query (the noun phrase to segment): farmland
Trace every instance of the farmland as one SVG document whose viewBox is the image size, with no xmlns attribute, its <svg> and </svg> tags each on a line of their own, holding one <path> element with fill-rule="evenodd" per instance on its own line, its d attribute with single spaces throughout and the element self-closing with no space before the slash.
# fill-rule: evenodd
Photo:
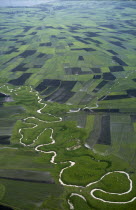
<svg viewBox="0 0 136 210">
<path fill-rule="evenodd" d="M 107 1 L 103 2 L 99 1 L 49 1 L 45 3 L 28 5 L 16 2 L 15 5 L 0 7 L 1 24 L 0 29 L 0 118 L 0 205 L 4 208 L 25 210 L 41 210 L 45 209 L 56 210 L 66 210 L 71 209 L 80 210 L 99 209 L 111 209 L 134 210 L 136 205 L 136 75 L 136 61 L 135 57 L 136 47 L 135 27 L 136 23 L 136 3 L 132 1 L 118 2 Z"/>
</svg>

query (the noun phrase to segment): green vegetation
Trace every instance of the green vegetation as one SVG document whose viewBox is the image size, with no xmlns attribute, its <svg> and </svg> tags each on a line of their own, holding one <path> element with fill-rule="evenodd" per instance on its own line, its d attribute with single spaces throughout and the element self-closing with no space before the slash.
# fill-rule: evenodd
<svg viewBox="0 0 136 210">
<path fill-rule="evenodd" d="M 135 34 L 135 2 L 102 2 L 98 1 L 94 3 L 90 1 L 78 2 L 64 1 L 53 2 L 30 7 L 8 7 L 0 8 L 1 28 L 0 32 L 1 52 L 0 67 L 1 65 L 0 78 L 0 167 L 0 204 L 10 206 L 14 209 L 29 210 L 68 210 L 72 204 L 75 210 L 104 209 L 111 209 L 134 210 L 136 205 L 136 141 L 136 69 L 135 49 L 134 45 L 136 41 Z M 127 202 L 122 204 L 113 202 Z"/>
<path fill-rule="evenodd" d="M 2 198 L 2 202 L 9 205 L 17 208 L 18 209 L 38 209 L 43 201 L 49 197 L 51 195 L 58 197 L 62 192 L 62 188 L 58 185 L 50 184 L 46 184 L 40 183 L 42 184 L 36 183 L 23 182 L 6 180 L 1 179 L 1 183 L 6 187 L 6 191 L 3 200 Z"/>
<path fill-rule="evenodd" d="M 5 193 L 5 186 L 2 184 L 0 184 L 0 201 L 2 199 Z"/>
</svg>

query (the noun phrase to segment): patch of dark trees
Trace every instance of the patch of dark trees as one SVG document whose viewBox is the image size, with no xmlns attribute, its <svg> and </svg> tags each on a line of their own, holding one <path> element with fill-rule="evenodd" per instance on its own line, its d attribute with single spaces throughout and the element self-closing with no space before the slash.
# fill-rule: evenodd
<svg viewBox="0 0 136 210">
<path fill-rule="evenodd" d="M 44 3 L 45 4 L 41 4 L 38 6 L 39 12 L 44 11 L 44 12 L 49 10 L 48 7 L 48 5 Z"/>
<path fill-rule="evenodd" d="M 136 89 L 130 89 L 125 91 L 127 92 L 127 93 L 129 97 L 136 97 Z"/>
<path fill-rule="evenodd" d="M 8 177 L 0 176 L 0 179 L 4 179 L 8 180 L 19 181 L 27 182 L 38 183 L 42 183 L 51 184 L 55 184 L 55 182 L 53 181 L 51 181 L 40 180 L 28 179 L 18 178 L 14 178 Z"/>
<path fill-rule="evenodd" d="M 70 33 L 72 31 L 76 31 L 80 29 L 79 27 L 75 26 L 68 26 L 69 28 Z"/>
<path fill-rule="evenodd" d="M 60 85 L 59 89 L 49 96 L 45 98 L 46 102 L 48 100 L 54 101 L 60 103 L 64 103 L 75 94 L 75 92 L 71 92 L 71 91 L 76 83 L 76 81 L 61 81 L 61 85 Z"/>
<path fill-rule="evenodd" d="M 119 37 L 113 36 L 109 36 L 112 38 L 116 39 L 120 41 L 124 41 L 126 40 Z"/>
<path fill-rule="evenodd" d="M 25 37 L 27 35 L 23 35 L 19 34 L 21 35 L 17 35 L 14 37 Z"/>
<path fill-rule="evenodd" d="M 129 98 L 128 95 L 110 95 L 108 96 L 104 96 L 98 99 L 98 101 L 105 100 L 113 100 L 124 99 Z"/>
<path fill-rule="evenodd" d="M 123 66 L 128 66 L 126 63 L 119 58 L 115 56 L 112 56 L 112 59 L 120 65 Z"/>
<path fill-rule="evenodd" d="M 120 6 L 116 6 L 115 9 L 119 10 L 123 10 L 126 9 Z"/>
<path fill-rule="evenodd" d="M 55 27 L 51 26 L 45 26 L 46 29 L 55 29 Z"/>
<path fill-rule="evenodd" d="M 121 66 L 110 66 L 109 68 L 111 72 L 117 72 L 124 71 L 123 67 Z"/>
<path fill-rule="evenodd" d="M 91 48 L 73 48 L 71 49 L 72 51 L 85 50 L 87 52 L 97 51 L 95 49 Z"/>
<path fill-rule="evenodd" d="M 0 107 L 3 106 L 4 101 L 5 103 L 6 97 L 9 98 L 10 96 L 3 93 L 0 93 Z"/>
<path fill-rule="evenodd" d="M 87 27 L 80 25 L 82 24 L 74 24 L 71 26 L 67 25 L 67 26 L 69 29 L 69 31 L 74 31 L 86 28 Z"/>
<path fill-rule="evenodd" d="M 92 73 L 101 73 L 101 69 L 99 68 L 92 68 L 90 69 L 94 72 Z"/>
<path fill-rule="evenodd" d="M 124 49 L 125 49 L 127 48 L 123 46 L 121 42 L 117 41 L 108 41 L 114 45 L 118 46 Z"/>
<path fill-rule="evenodd" d="M 100 135 L 98 139 L 97 144 L 110 145 L 111 145 L 111 140 L 110 125 L 110 115 L 106 115 L 108 116 L 102 116 L 101 123 L 101 128 Z"/>
<path fill-rule="evenodd" d="M 47 101 L 49 100 L 54 101 L 60 103 L 65 103 L 68 99 L 74 95 L 74 92 L 71 92 L 71 91 L 76 83 L 76 81 L 64 81 L 58 80 L 47 79 L 43 80 L 43 82 L 39 84 L 36 88 L 37 91 L 43 91 L 42 94 L 49 95 L 47 94 L 52 94 L 47 97 L 45 97 L 46 102 Z"/>
<path fill-rule="evenodd" d="M 57 36 L 55 35 L 51 35 L 51 38 L 57 38 Z"/>
<path fill-rule="evenodd" d="M 104 74 L 102 75 L 104 80 L 115 80 L 116 78 L 113 74 L 109 72 L 104 72 L 106 73 L 102 73 Z"/>
<path fill-rule="evenodd" d="M 61 40 L 62 39 L 66 39 L 66 37 L 59 37 L 57 38 Z"/>
<path fill-rule="evenodd" d="M 24 67 L 25 63 L 21 63 L 23 64 L 19 64 L 19 65 L 10 71 L 14 72 L 19 71 L 23 71 L 23 72 L 28 70 L 29 69 Z"/>
<path fill-rule="evenodd" d="M 42 68 L 43 65 L 34 65 L 33 68 Z"/>
<path fill-rule="evenodd" d="M 52 8 L 55 10 L 64 10 L 69 8 L 71 6 L 56 6 Z"/>
<path fill-rule="evenodd" d="M 17 43 L 21 43 L 21 45 L 26 45 L 28 43 L 25 41 L 19 40 L 15 42 Z"/>
<path fill-rule="evenodd" d="M 45 16 L 44 16 L 38 20 L 42 21 L 45 17 L 46 19 L 46 16 Z"/>
<path fill-rule="evenodd" d="M 36 50 L 25 50 L 24 52 L 19 55 L 20 56 L 25 58 L 32 55 L 36 53 Z"/>
<path fill-rule="evenodd" d="M 41 53 L 36 57 L 41 58 L 47 54 Z"/>
<path fill-rule="evenodd" d="M 24 73 L 24 74 L 19 77 L 19 78 L 11 80 L 7 83 L 9 83 L 13 85 L 18 85 L 16 86 L 21 85 L 23 85 L 26 81 L 32 74 L 33 73 Z"/>
<path fill-rule="evenodd" d="M 120 33 L 125 33 L 130 34 L 134 36 L 136 36 L 136 30 L 132 30 L 128 29 L 130 30 L 121 30 Z"/>
<path fill-rule="evenodd" d="M 134 122 L 136 122 L 136 115 L 130 115 L 131 119 L 132 124 Z"/>
<path fill-rule="evenodd" d="M 3 97 L 7 97 L 7 95 L 3 93 L 0 93 L 0 98 Z"/>
<path fill-rule="evenodd" d="M 44 78 L 43 82 L 40 83 L 35 89 L 38 91 L 42 91 L 46 89 L 48 87 L 58 87 L 60 85 L 61 81 L 61 80 L 46 79 L 45 79 Z"/>
<path fill-rule="evenodd" d="M 9 39 L 9 41 L 17 41 L 19 39 Z"/>
<path fill-rule="evenodd" d="M 12 49 L 4 53 L 6 54 L 10 54 L 14 52 L 19 52 L 18 49 L 19 48 L 13 47 Z"/>
<path fill-rule="evenodd" d="M 117 100 L 121 99 L 134 98 L 136 97 L 136 89 L 130 89 L 125 91 L 128 93 L 125 95 L 112 95 L 104 96 L 98 99 L 98 101 L 105 100 Z"/>
<path fill-rule="evenodd" d="M 131 15 L 123 12 L 122 15 L 122 16 L 126 16 L 126 17 Z M 126 21 L 125 20 L 125 22 L 126 22 Z"/>
<path fill-rule="evenodd" d="M 90 41 L 97 44 L 101 44 L 103 43 L 97 40 L 95 40 L 91 38 L 84 38 L 84 40 Z"/>
<path fill-rule="evenodd" d="M 117 55 L 119 54 L 112 50 L 106 50 L 109 52 L 113 54 L 113 55 Z"/>
<path fill-rule="evenodd" d="M 43 30 L 43 27 L 37 27 L 36 30 Z"/>
<path fill-rule="evenodd" d="M 126 20 L 125 23 L 127 23 L 129 26 L 136 27 L 136 24 L 132 21 L 134 20 Z"/>
<path fill-rule="evenodd" d="M 5 205 L 0 205 L 0 209 L 3 210 L 14 210 L 10 207 L 4 206 Z"/>
<path fill-rule="evenodd" d="M 70 68 L 64 68 L 67 75 L 79 75 L 92 74 L 91 71 L 81 71 L 83 70 L 79 67 L 72 67 Z"/>
<path fill-rule="evenodd" d="M 108 81 L 102 80 L 104 81 L 100 82 L 92 92 L 96 93 L 108 83 Z"/>
<path fill-rule="evenodd" d="M 69 30 L 69 32 L 74 33 L 79 33 L 75 30 Z"/>
<path fill-rule="evenodd" d="M 73 43 L 68 43 L 69 48 L 70 47 L 74 45 Z"/>
<path fill-rule="evenodd" d="M 18 57 L 14 57 L 12 58 L 6 62 L 5 61 L 4 65 L 12 61 Z"/>
<path fill-rule="evenodd" d="M 7 29 L 7 27 L 0 27 L 0 31 L 1 30 Z"/>
<path fill-rule="evenodd" d="M 47 96 L 52 93 L 56 90 L 56 86 L 51 86 L 49 87 L 44 91 L 40 94 L 42 95 L 46 95 L 44 96 L 48 95 Z"/>
<path fill-rule="evenodd" d="M 78 60 L 83 61 L 84 59 L 84 57 L 83 56 L 79 56 L 78 59 Z"/>
<path fill-rule="evenodd" d="M 85 112 L 92 113 L 93 112 L 98 113 L 102 112 L 111 113 L 118 113 L 121 111 L 118 109 L 91 109 L 85 108 L 83 109 Z"/>
<path fill-rule="evenodd" d="M 76 40 L 81 42 L 85 44 L 89 44 L 89 42 L 83 40 L 83 38 L 78 36 L 73 36 Z"/>
<path fill-rule="evenodd" d="M 52 43 L 50 42 L 46 42 L 48 43 L 42 43 L 38 46 L 52 46 Z"/>
<path fill-rule="evenodd" d="M 101 75 L 94 75 L 93 79 L 100 79 L 101 77 Z"/>
<path fill-rule="evenodd" d="M 23 33 L 24 32 L 25 33 L 29 31 L 29 30 L 33 28 L 32 26 L 25 26 L 24 29 Z"/>
<path fill-rule="evenodd" d="M 10 143 L 10 137 L 12 136 L 6 135 L 2 136 L 0 136 L 0 144 L 2 144 L 9 145 Z"/>
<path fill-rule="evenodd" d="M 61 30 L 65 29 L 62 27 L 56 27 L 56 29 Z"/>
<path fill-rule="evenodd" d="M 99 36 L 99 32 L 84 32 L 87 37 L 98 37 Z"/>
<path fill-rule="evenodd" d="M 32 33 L 28 35 L 36 35 L 38 33 L 36 32 L 32 32 Z"/>
<path fill-rule="evenodd" d="M 5 42 L 3 41 L 7 41 L 7 39 L 0 38 L 0 41 Z"/>
<path fill-rule="evenodd" d="M 103 24 L 99 26 L 112 29 L 116 29 L 118 27 L 116 25 L 110 24 Z"/>
</svg>

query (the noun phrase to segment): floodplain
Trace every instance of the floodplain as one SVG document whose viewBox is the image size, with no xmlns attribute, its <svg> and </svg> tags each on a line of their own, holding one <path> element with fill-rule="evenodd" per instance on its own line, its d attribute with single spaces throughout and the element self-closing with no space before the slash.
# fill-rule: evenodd
<svg viewBox="0 0 136 210">
<path fill-rule="evenodd" d="M 135 1 L 50 1 L 36 5 L 13 5 L 0 7 L 1 24 L 0 29 L 0 135 L 0 205 L 4 208 L 25 210 L 41 210 L 45 209 L 56 210 L 64 210 L 73 209 L 77 210 L 110 209 L 134 210 L 136 205 L 136 75 L 136 5 Z"/>
</svg>

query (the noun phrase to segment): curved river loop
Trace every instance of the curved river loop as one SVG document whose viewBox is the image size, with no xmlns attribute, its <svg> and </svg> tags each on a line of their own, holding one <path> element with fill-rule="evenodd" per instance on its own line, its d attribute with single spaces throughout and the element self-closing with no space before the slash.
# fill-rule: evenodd
<svg viewBox="0 0 136 210">
<path fill-rule="evenodd" d="M 55 162 L 55 157 L 56 159 L 57 153 L 54 151 L 49 151 L 47 152 L 42 150 L 41 147 L 46 146 L 53 144 L 55 144 L 55 139 L 53 139 L 53 132 L 54 132 L 53 128 L 46 128 L 38 135 L 36 139 L 35 138 L 31 144 L 26 144 L 22 142 L 22 141 L 24 137 L 22 133 L 22 129 L 21 127 L 18 132 L 19 132 L 20 136 L 21 136 L 19 140 L 21 145 L 22 144 L 24 147 L 28 147 L 31 146 L 37 141 L 44 131 L 48 129 L 51 130 L 51 134 L 50 136 L 51 142 L 47 144 L 43 144 L 39 145 L 34 148 L 35 150 L 36 151 L 47 154 L 52 154 L 52 156 L 50 162 L 50 163 L 55 164 L 60 164 L 69 163 L 69 166 L 66 167 L 61 170 L 59 174 L 59 183 L 64 186 L 67 187 L 73 187 L 82 189 L 87 188 L 93 185 L 98 183 L 105 177 L 113 173 L 117 173 L 124 174 L 127 178 L 129 182 L 129 187 L 128 191 L 121 193 L 113 193 L 105 191 L 104 190 L 95 188 L 90 191 L 90 196 L 95 199 L 105 203 L 114 204 L 125 204 L 133 202 L 135 199 L 136 201 L 136 197 L 134 197 L 130 200 L 129 201 L 117 202 L 105 200 L 98 197 L 94 195 L 94 192 L 98 191 L 106 194 L 113 195 L 119 195 L 119 196 L 127 194 L 131 192 L 133 187 L 133 184 L 129 174 L 127 172 L 123 171 L 114 171 L 105 173 L 101 178 L 94 182 L 91 182 L 89 183 L 85 186 L 81 186 L 77 185 L 67 184 L 63 182 L 62 177 L 63 172 L 69 168 L 73 167 L 75 164 L 75 162 L 68 160 L 70 161 L 62 162 L 58 162 L 60 163 Z M 37 118 L 33 117 L 28 117 L 23 120 L 24 122 L 28 120 L 29 119 L 35 119 L 41 122 L 48 123 L 54 123 L 61 122 L 63 118 L 59 117 L 59 118 L 55 116 L 48 113 L 48 115 L 49 115 L 54 117 L 58 119 L 55 121 L 47 121 L 41 120 Z M 67 201 L 70 209 L 74 209 L 74 205 L 73 204 L 70 200 L 71 197 L 76 196 L 81 198 L 86 202 L 87 202 L 86 198 L 82 195 L 77 193 L 71 193 Z M 37 110 L 38 115 L 42 114 L 42 110 L 48 105 L 44 103 L 42 103 L 42 99 L 40 97 L 38 92 L 36 92 L 37 99 L 39 104 L 41 104 L 43 107 Z M 15 95 L 19 95 L 15 92 L 21 89 L 21 87 L 14 89 L 10 89 L 7 85 L 7 90 L 12 93 L 12 91 Z M 22 128 L 24 129 L 33 129 L 37 127 L 39 125 L 32 123 L 28 123 L 27 121 L 27 124 L 30 124 L 34 127 L 28 128 Z M 87 108 L 90 110 L 98 107 L 98 106 L 97 102 L 95 107 L 86 107 L 83 109 Z M 78 112 L 81 110 L 79 109 L 75 110 L 71 110 L 67 113 Z M 34 92 L 31 86 L 29 92 Z M 5 86 L 4 84 L 0 89 L 1 88 Z M 88 147 L 88 145 L 84 145 L 87 147 Z M 80 192 L 82 191 L 81 189 Z"/>
</svg>

